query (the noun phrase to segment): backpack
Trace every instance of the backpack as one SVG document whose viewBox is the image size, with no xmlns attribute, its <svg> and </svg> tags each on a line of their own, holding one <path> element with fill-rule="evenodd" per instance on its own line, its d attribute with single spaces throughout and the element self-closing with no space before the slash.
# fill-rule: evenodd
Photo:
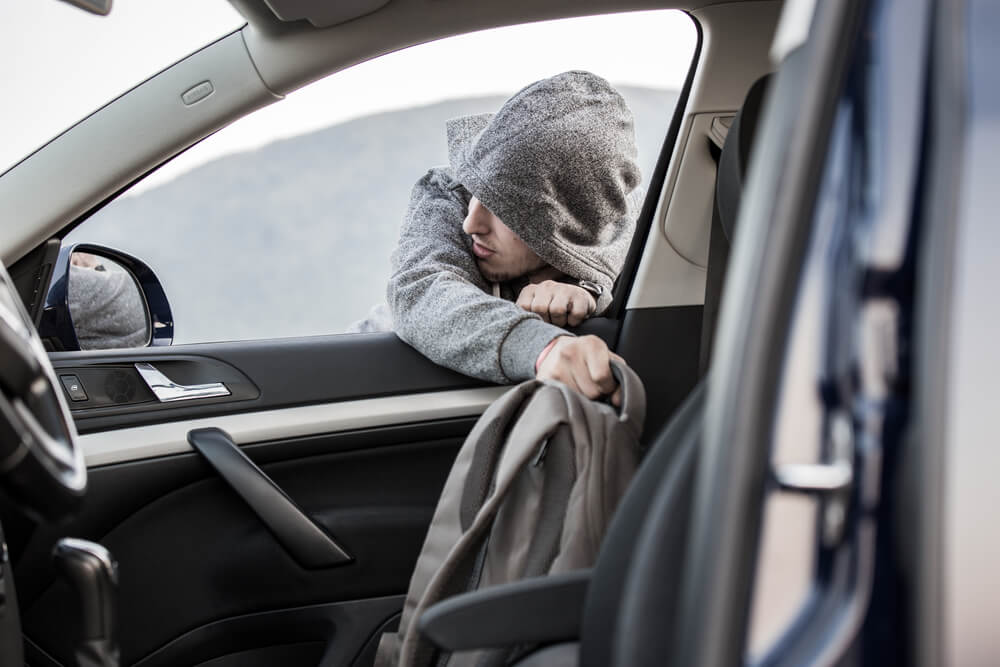
<svg viewBox="0 0 1000 667">
<path fill-rule="evenodd" d="M 645 394 L 640 380 L 629 367 L 615 360 L 611 367 L 623 389 L 621 410 L 592 400 L 558 382 L 529 380 L 509 390 L 486 410 L 465 440 L 445 483 L 407 593 L 398 631 L 381 636 L 374 667 L 461 667 L 505 664 L 511 657 L 512 649 L 467 651 L 436 659 L 434 647 L 418 633 L 416 620 L 425 609 L 452 595 L 533 577 L 587 568 L 594 564 L 606 528 L 641 459 L 639 440 L 645 412 Z"/>
</svg>

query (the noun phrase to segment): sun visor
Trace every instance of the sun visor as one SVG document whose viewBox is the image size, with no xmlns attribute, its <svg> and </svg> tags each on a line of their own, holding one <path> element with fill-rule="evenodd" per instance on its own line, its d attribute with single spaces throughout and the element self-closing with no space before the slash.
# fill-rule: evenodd
<svg viewBox="0 0 1000 667">
<path fill-rule="evenodd" d="M 263 0 L 278 19 L 287 22 L 305 20 L 318 28 L 328 27 L 346 22 L 371 13 L 388 4 L 391 0 Z"/>
</svg>

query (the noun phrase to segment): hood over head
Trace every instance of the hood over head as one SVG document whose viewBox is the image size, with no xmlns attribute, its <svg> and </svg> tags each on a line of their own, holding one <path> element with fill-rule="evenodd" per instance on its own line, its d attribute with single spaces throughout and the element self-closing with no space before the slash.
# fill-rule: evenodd
<svg viewBox="0 0 1000 667">
<path fill-rule="evenodd" d="M 632 114 L 621 96 L 605 80 L 589 72 L 571 71 L 531 84 L 510 98 L 497 113 L 470 116 L 448 121 L 449 158 L 457 180 L 499 218 L 547 263 L 573 278 L 590 280 L 604 287 L 603 308 L 609 303 L 611 287 L 623 264 L 634 229 L 636 211 L 630 210 L 628 194 L 640 184 Z"/>
</svg>

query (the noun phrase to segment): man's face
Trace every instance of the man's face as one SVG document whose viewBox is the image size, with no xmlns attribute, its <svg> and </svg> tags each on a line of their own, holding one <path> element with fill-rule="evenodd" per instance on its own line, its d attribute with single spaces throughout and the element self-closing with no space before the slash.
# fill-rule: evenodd
<svg viewBox="0 0 1000 667">
<path fill-rule="evenodd" d="M 486 279 L 492 282 L 503 282 L 526 275 L 546 266 L 545 262 L 533 251 L 508 227 L 477 199 L 472 197 L 467 215 L 463 223 L 463 230 L 473 239 L 473 249 L 480 271 Z"/>
</svg>

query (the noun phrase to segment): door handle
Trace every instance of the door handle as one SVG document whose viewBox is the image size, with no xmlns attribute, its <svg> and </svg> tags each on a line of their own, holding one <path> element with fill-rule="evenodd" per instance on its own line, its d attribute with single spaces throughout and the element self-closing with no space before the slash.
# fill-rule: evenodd
<svg viewBox="0 0 1000 667">
<path fill-rule="evenodd" d="M 325 568 L 350 563 L 354 558 L 320 525 L 304 513 L 302 509 L 256 465 L 250 460 L 225 431 L 217 428 L 204 428 L 189 431 L 188 441 L 252 509 L 277 540 L 298 563 L 308 569 Z"/>
<path fill-rule="evenodd" d="M 135 368 L 160 402 L 170 402 L 213 397 L 229 396 L 231 393 L 222 382 L 191 385 L 183 385 L 173 382 L 162 373 L 149 363 L 142 362 L 134 364 Z"/>
</svg>

